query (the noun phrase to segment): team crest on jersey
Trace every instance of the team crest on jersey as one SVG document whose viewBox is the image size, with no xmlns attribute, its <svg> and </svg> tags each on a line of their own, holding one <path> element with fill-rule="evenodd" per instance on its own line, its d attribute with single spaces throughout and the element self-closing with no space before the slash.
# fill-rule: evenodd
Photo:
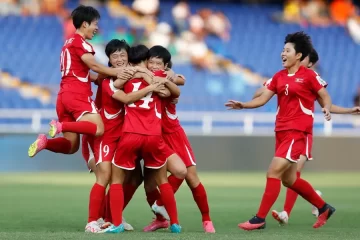
<svg viewBox="0 0 360 240">
<path fill-rule="evenodd" d="M 295 82 L 299 83 L 303 83 L 304 79 L 302 78 L 297 78 L 296 77 Z"/>
</svg>

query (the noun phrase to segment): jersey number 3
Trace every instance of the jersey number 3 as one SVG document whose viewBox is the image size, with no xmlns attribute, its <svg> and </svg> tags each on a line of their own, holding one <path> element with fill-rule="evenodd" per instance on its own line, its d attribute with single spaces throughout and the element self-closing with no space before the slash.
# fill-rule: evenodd
<svg viewBox="0 0 360 240">
<path fill-rule="evenodd" d="M 289 84 L 286 84 L 285 87 L 285 95 L 288 95 L 289 91 Z"/>
<path fill-rule="evenodd" d="M 152 92 L 149 92 L 146 96 L 140 99 L 141 100 L 144 102 L 140 105 L 138 107 L 146 109 L 150 109 L 150 105 L 149 107 L 150 102 L 153 102 L 154 99 L 152 97 Z M 134 92 L 139 91 L 139 90 L 141 83 L 142 82 L 137 82 L 139 83 L 131 83 L 133 84 L 133 88 L 132 92 Z M 129 107 L 135 107 L 137 106 L 133 103 L 132 103 L 127 106 Z"/>
</svg>

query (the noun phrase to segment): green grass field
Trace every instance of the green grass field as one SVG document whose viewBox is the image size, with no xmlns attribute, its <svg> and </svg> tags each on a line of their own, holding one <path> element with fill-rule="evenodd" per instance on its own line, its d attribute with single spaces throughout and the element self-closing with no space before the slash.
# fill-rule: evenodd
<svg viewBox="0 0 360 240">
<path fill-rule="evenodd" d="M 303 177 L 311 181 L 316 188 L 322 191 L 326 200 L 337 208 L 337 212 L 322 229 L 312 229 L 315 219 L 311 214 L 311 206 L 299 197 L 288 226 L 281 227 L 269 216 L 267 220 L 267 228 L 261 231 L 247 232 L 238 229 L 237 224 L 250 218 L 256 213 L 264 187 L 265 179 L 264 173 L 199 173 L 203 183 L 207 189 L 212 218 L 216 228 L 217 233 L 213 235 L 203 234 L 200 214 L 186 185 L 182 186 L 176 196 L 178 204 L 179 216 L 183 231 L 180 235 L 171 234 L 166 231 L 160 231 L 153 233 L 143 233 L 142 228 L 151 221 L 152 215 L 146 202 L 143 189 L 141 186 L 126 210 L 124 215 L 129 223 L 135 227 L 135 231 L 118 235 L 84 234 L 84 227 L 86 223 L 89 191 L 94 181 L 94 175 L 83 173 L 21 173 L 17 174 L 0 174 L 0 239 L 48 240 L 53 239 L 195 239 L 297 239 L 305 240 L 310 239 L 325 239 L 360 239 L 360 228 L 357 223 L 360 216 L 360 173 L 304 173 Z M 285 187 L 274 208 L 281 210 L 283 206 Z"/>
</svg>

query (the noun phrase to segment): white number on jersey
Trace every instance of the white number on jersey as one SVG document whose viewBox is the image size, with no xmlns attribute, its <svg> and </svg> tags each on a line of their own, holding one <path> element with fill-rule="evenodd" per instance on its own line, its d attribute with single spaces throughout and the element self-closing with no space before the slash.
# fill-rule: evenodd
<svg viewBox="0 0 360 240">
<path fill-rule="evenodd" d="M 69 51 L 67 48 L 65 49 L 61 52 L 61 60 L 60 58 L 61 64 L 61 72 L 62 78 L 63 76 L 68 74 L 71 66 L 71 56 Z M 65 64 L 65 59 L 66 61 L 66 67 Z"/>
<path fill-rule="evenodd" d="M 288 95 L 289 91 L 288 93 L 289 85 L 289 84 L 284 85 L 286 86 L 285 91 L 285 95 Z"/>
<path fill-rule="evenodd" d="M 144 102 L 140 105 L 138 107 L 146 109 L 150 109 L 149 103 L 152 102 L 153 102 L 152 93 L 153 92 L 149 92 L 146 96 L 140 99 L 141 100 Z M 133 88 L 132 92 L 134 92 L 139 91 L 139 90 L 141 83 L 142 82 L 137 82 L 139 83 L 131 83 L 133 84 Z M 136 106 L 133 102 L 132 104 L 128 104 L 128 107 L 136 107 Z"/>
<path fill-rule="evenodd" d="M 110 150 L 108 145 L 105 145 L 103 148 L 103 152 L 105 153 L 104 157 L 105 157 L 109 154 L 109 150 Z"/>
</svg>

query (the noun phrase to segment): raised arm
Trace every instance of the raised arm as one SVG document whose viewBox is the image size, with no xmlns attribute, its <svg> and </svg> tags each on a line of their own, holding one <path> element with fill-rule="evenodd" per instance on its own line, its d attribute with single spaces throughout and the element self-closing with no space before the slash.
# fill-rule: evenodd
<svg viewBox="0 0 360 240">
<path fill-rule="evenodd" d="M 263 86 L 258 89 L 256 91 L 252 99 L 254 99 L 261 96 L 263 92 L 267 89 L 265 86 Z"/>
<path fill-rule="evenodd" d="M 359 114 L 360 110 L 360 107 L 346 108 L 332 104 L 330 110 L 331 113 L 338 114 Z M 318 99 L 317 100 L 321 107 L 324 107 L 324 104 L 322 98 L 318 97 Z"/>
</svg>

